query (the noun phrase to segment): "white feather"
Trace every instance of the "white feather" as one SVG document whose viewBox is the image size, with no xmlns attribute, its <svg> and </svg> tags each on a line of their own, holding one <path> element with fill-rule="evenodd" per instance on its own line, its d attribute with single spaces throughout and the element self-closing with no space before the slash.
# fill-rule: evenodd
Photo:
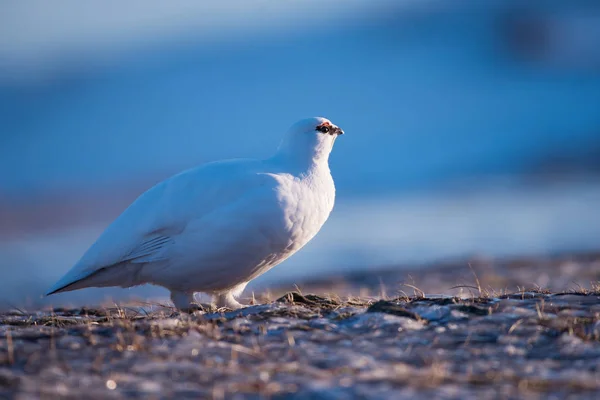
<svg viewBox="0 0 600 400">
<path fill-rule="evenodd" d="M 305 245 L 322 227 L 333 207 L 335 191 L 327 160 L 336 136 L 315 131 L 316 126 L 329 121 L 322 118 L 314 118 L 300 122 L 291 128 L 275 156 L 266 160 L 235 160 L 210 163 L 178 174 L 158 184 L 140 196 L 110 225 L 70 271 L 50 289 L 49 293 L 65 291 L 94 286 L 131 286 L 146 283 L 157 284 L 168 288 L 174 293 L 191 293 L 198 291 L 227 295 L 227 305 L 236 306 L 232 296 L 240 292 L 250 280 L 281 262 Z"/>
</svg>

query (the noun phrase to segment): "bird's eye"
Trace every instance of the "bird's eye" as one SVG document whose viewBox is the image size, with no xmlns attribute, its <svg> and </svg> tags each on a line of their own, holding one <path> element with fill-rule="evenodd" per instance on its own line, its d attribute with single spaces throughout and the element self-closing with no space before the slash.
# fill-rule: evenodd
<svg viewBox="0 0 600 400">
<path fill-rule="evenodd" d="M 330 129 L 328 126 L 324 125 L 321 125 L 317 127 L 317 130 L 320 132 L 324 133 L 328 133 Z"/>
</svg>

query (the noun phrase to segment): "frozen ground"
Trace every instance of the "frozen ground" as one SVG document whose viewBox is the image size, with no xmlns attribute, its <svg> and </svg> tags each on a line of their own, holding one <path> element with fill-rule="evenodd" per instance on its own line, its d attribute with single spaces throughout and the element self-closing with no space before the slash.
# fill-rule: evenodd
<svg viewBox="0 0 600 400">
<path fill-rule="evenodd" d="M 383 273 L 385 284 L 356 276 L 353 282 L 365 292 L 362 297 L 344 296 L 352 282 L 345 287 L 314 282 L 304 289 L 339 291 L 326 297 L 291 292 L 274 301 L 258 298 L 261 303 L 236 312 L 208 309 L 184 316 L 157 302 L 105 308 L 57 308 L 53 310 L 15 310 L 0 315 L 0 395 L 22 399 L 47 398 L 277 398 L 310 399 L 455 398 L 468 399 L 523 398 L 597 398 L 600 392 L 598 362 L 600 355 L 600 296 L 597 285 L 600 274 L 600 259 L 593 255 L 547 259 L 528 259 L 499 262 L 474 261 L 470 268 L 437 267 L 422 275 L 413 270 L 413 284 L 428 277 L 421 289 L 396 283 L 391 272 Z M 550 277 L 546 286 L 568 288 L 552 293 L 543 289 L 511 288 L 515 281 L 534 281 L 542 269 Z M 405 293 L 386 296 L 382 291 L 394 288 Z M 445 295 L 427 294 L 445 287 Z M 577 277 L 581 287 L 571 283 Z M 447 289 L 455 283 L 463 287 Z"/>
</svg>

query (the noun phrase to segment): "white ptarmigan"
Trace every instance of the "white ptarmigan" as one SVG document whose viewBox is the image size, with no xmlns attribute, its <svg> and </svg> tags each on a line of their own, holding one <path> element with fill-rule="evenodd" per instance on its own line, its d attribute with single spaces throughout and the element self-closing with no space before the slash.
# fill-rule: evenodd
<svg viewBox="0 0 600 400">
<path fill-rule="evenodd" d="M 328 162 L 335 139 L 344 132 L 325 118 L 316 117 L 299 121 L 288 130 L 274 156 L 265 160 L 242 159 L 213 162 L 180 173 L 156 185 L 141 195 L 108 227 L 69 272 L 48 291 L 47 295 L 84 288 L 113 286 L 128 287 L 149 283 L 170 289 L 172 301 L 178 309 L 189 309 L 195 291 L 216 295 L 217 306 L 236 309 L 242 306 L 236 300 L 249 282 L 294 254 L 316 235 L 328 218 L 334 206 L 335 189 Z"/>
</svg>

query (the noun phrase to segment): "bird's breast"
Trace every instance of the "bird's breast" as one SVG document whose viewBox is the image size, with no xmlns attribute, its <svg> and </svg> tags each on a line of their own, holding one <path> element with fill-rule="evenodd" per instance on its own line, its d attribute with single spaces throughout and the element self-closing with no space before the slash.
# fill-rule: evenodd
<svg viewBox="0 0 600 400">
<path fill-rule="evenodd" d="M 331 176 L 328 174 L 324 176 L 314 176 L 302 179 L 295 178 L 289 180 L 281 185 L 279 194 L 284 216 L 285 225 L 284 229 L 289 239 L 290 245 L 296 250 L 303 246 L 316 235 L 328 218 L 333 208 L 335 197 L 335 190 Z"/>
</svg>

